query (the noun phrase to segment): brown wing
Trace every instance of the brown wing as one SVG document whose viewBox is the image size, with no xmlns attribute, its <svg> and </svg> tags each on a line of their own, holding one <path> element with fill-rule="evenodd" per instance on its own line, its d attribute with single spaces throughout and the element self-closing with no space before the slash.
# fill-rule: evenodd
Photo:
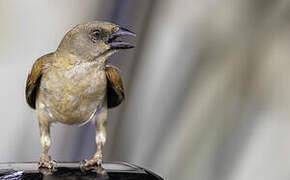
<svg viewBox="0 0 290 180">
<path fill-rule="evenodd" d="M 107 95 L 108 107 L 111 108 L 118 106 L 123 100 L 125 96 L 124 94 L 124 90 L 121 78 L 117 68 L 111 65 L 107 65 L 105 69 L 106 73 L 107 81 Z"/>
<path fill-rule="evenodd" d="M 32 67 L 31 71 L 28 76 L 26 82 L 26 88 L 25 92 L 26 96 L 26 100 L 29 106 L 34 109 L 36 108 L 35 106 L 36 98 L 38 90 L 40 83 L 43 70 L 44 66 L 48 61 L 49 60 L 45 57 L 49 56 L 47 55 L 44 56 L 36 60 Z"/>
</svg>

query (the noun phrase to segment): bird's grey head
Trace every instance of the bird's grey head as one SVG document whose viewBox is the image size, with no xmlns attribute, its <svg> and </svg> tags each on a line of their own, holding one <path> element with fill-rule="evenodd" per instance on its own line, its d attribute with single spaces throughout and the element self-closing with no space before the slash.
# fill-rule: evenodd
<svg viewBox="0 0 290 180">
<path fill-rule="evenodd" d="M 131 43 L 124 42 L 117 40 L 118 37 L 127 35 L 131 36 L 135 36 L 135 34 L 127 29 L 119 26 L 112 23 L 106 22 L 96 21 L 82 24 L 76 26 L 65 35 L 60 44 L 56 52 L 64 53 L 68 53 L 76 56 L 85 61 L 100 60 L 106 60 L 110 55 L 114 54 L 117 50 L 122 49 L 127 49 L 135 47 Z"/>
</svg>

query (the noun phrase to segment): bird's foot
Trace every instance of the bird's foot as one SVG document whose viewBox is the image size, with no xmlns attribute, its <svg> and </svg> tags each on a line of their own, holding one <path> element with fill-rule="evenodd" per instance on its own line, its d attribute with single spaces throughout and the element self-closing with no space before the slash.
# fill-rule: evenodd
<svg viewBox="0 0 290 180">
<path fill-rule="evenodd" d="M 83 160 L 81 163 L 81 169 L 84 171 L 91 170 L 95 170 L 97 174 L 99 174 L 103 176 L 107 176 L 107 172 L 105 170 L 102 166 L 102 164 L 93 158 L 94 159 L 87 160 Z"/>
<path fill-rule="evenodd" d="M 56 162 L 52 160 L 51 161 L 51 157 L 47 155 L 42 155 L 38 164 L 38 168 L 52 169 L 56 166 Z"/>
<path fill-rule="evenodd" d="M 85 170 L 89 170 L 92 169 L 96 170 L 97 173 L 103 175 L 107 175 L 107 173 L 103 167 L 102 166 L 102 158 L 101 154 L 96 154 L 92 159 L 88 160 L 83 160 L 81 163 L 81 169 Z"/>
<path fill-rule="evenodd" d="M 89 160 L 83 160 L 81 164 L 81 168 L 82 167 L 86 169 L 88 169 L 98 167 L 102 167 L 102 160 L 100 159 L 93 158 Z"/>
</svg>

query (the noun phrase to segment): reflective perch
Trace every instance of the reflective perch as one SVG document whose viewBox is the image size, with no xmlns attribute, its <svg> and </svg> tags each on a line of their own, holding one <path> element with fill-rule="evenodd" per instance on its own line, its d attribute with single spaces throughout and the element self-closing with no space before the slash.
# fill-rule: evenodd
<svg viewBox="0 0 290 180">
<path fill-rule="evenodd" d="M 68 179 L 89 180 L 102 180 L 106 179 L 111 180 L 123 180 L 127 179 L 134 180 L 162 180 L 162 178 L 150 171 L 125 162 L 103 163 L 103 166 L 106 172 L 106 175 L 101 175 L 93 169 L 87 170 L 81 170 L 79 162 L 57 162 L 57 166 L 53 170 L 45 168 L 43 169 L 38 169 L 38 162 L 27 162 L 23 163 L 0 163 L 0 180 L 8 179 L 19 180 L 31 180 L 29 179 L 38 180 L 42 179 L 47 180 L 64 180 Z"/>
</svg>

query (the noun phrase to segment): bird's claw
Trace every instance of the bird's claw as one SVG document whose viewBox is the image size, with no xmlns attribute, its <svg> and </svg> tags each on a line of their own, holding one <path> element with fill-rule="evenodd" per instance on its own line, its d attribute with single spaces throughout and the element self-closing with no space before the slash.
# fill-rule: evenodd
<svg viewBox="0 0 290 180">
<path fill-rule="evenodd" d="M 99 174 L 106 177 L 107 173 L 103 167 L 102 166 L 102 160 L 100 159 L 93 158 L 89 160 L 83 160 L 81 163 L 81 169 L 85 171 L 88 170 L 95 170 L 97 174 Z"/>
<path fill-rule="evenodd" d="M 51 157 L 46 155 L 43 155 L 40 159 L 39 163 L 38 164 L 38 168 L 52 169 L 56 166 L 56 162 L 53 160 L 51 160 Z"/>
<path fill-rule="evenodd" d="M 82 167 L 87 168 L 102 167 L 102 154 L 101 152 L 97 152 L 92 159 L 88 160 L 83 160 L 81 164 Z"/>
<path fill-rule="evenodd" d="M 93 158 L 89 160 L 83 160 L 81 163 L 81 167 L 85 168 L 86 169 L 98 167 L 102 167 L 102 160 Z"/>
</svg>

